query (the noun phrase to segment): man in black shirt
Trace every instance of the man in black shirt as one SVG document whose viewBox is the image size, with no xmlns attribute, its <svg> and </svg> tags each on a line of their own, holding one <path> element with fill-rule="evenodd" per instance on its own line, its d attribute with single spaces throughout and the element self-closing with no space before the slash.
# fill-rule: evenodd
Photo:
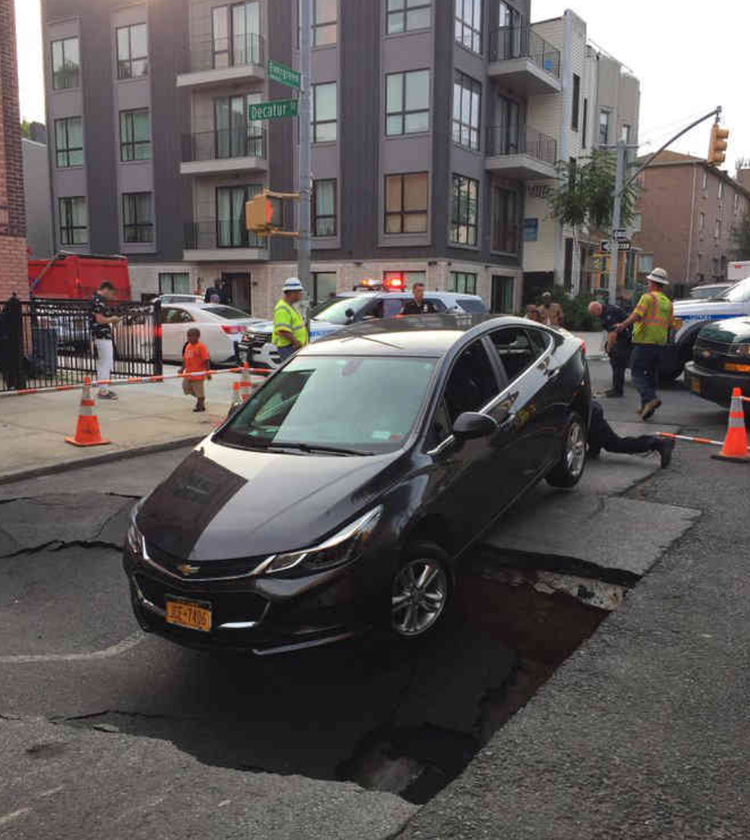
<svg viewBox="0 0 750 840">
<path fill-rule="evenodd" d="M 109 282 L 104 280 L 92 300 L 92 308 L 89 319 L 91 336 L 95 344 L 97 356 L 97 381 L 109 380 L 111 377 L 114 359 L 114 350 L 112 326 L 120 322 L 121 318 L 110 314 L 108 304 L 115 296 L 115 287 Z M 102 384 L 99 388 L 99 398 L 115 400 L 118 396 L 107 386 Z"/>
<path fill-rule="evenodd" d="M 675 444 L 674 440 L 660 438 L 655 436 L 623 437 L 618 436 L 605 419 L 603 408 L 598 401 L 592 400 L 591 421 L 588 436 L 588 455 L 593 458 L 598 458 L 602 449 L 615 453 L 630 454 L 644 454 L 654 452 L 659 454 L 662 468 L 668 467 L 671 461 Z"/>
<path fill-rule="evenodd" d="M 632 329 L 624 330 L 618 335 L 615 331 L 615 327 L 627 318 L 627 314 L 621 307 L 607 303 L 593 302 L 589 306 L 589 313 L 600 320 L 608 335 L 607 350 L 612 368 L 612 388 L 605 393 L 605 397 L 622 397 L 624 393 L 625 373 L 628 366 L 632 350 Z"/>
<path fill-rule="evenodd" d="M 438 311 L 433 302 L 424 300 L 424 283 L 418 282 L 413 285 L 413 299 L 406 301 L 402 309 L 401 315 L 435 314 Z"/>
</svg>

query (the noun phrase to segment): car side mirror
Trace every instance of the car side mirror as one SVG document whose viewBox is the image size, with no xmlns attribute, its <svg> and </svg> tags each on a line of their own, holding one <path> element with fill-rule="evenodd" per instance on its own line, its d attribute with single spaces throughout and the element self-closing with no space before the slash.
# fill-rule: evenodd
<svg viewBox="0 0 750 840">
<path fill-rule="evenodd" d="M 496 421 L 490 416 L 474 412 L 464 412 L 455 421 L 452 432 L 455 438 L 460 441 L 477 439 L 490 436 L 496 432 L 499 427 Z"/>
</svg>

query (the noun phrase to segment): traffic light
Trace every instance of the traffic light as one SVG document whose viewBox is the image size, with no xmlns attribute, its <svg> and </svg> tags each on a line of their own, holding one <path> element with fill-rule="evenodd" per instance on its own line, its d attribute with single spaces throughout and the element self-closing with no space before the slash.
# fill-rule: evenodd
<svg viewBox="0 0 750 840">
<path fill-rule="evenodd" d="M 283 199 L 270 196 L 264 192 L 256 196 L 246 204 L 246 225 L 247 229 L 261 235 L 267 235 L 271 232 L 283 229 L 284 224 Z"/>
<path fill-rule="evenodd" d="M 729 129 L 721 129 L 717 123 L 712 126 L 709 152 L 707 162 L 709 166 L 718 166 L 726 161 L 726 152 L 728 145 L 727 141 L 730 134 Z"/>
</svg>

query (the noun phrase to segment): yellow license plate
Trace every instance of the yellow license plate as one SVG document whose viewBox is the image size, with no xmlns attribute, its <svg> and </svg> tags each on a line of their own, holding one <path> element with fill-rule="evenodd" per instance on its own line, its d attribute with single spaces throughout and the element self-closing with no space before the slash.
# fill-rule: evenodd
<svg viewBox="0 0 750 840">
<path fill-rule="evenodd" d="M 186 599 L 171 598 L 167 595 L 166 604 L 166 619 L 168 623 L 204 632 L 210 632 L 212 620 L 211 605 L 206 602 L 191 601 Z"/>
<path fill-rule="evenodd" d="M 699 394 L 701 393 L 701 385 L 700 380 L 696 379 L 691 379 L 691 389 L 694 393 Z"/>
</svg>

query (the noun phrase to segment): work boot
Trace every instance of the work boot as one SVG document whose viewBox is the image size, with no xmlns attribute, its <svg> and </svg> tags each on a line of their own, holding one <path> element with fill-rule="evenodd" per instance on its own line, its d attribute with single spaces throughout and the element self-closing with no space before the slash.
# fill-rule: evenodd
<svg viewBox="0 0 750 840">
<path fill-rule="evenodd" d="M 662 405 L 662 401 L 658 399 L 654 399 L 647 403 L 643 408 L 641 416 L 643 420 L 646 420 L 653 416 L 656 410 Z"/>
<path fill-rule="evenodd" d="M 668 439 L 661 439 L 656 442 L 653 450 L 659 453 L 661 460 L 661 468 L 664 469 L 670 465 L 676 441 Z"/>
<path fill-rule="evenodd" d="M 203 412 L 206 410 L 205 407 L 205 399 L 198 399 L 195 408 L 192 410 L 195 412 Z"/>
<path fill-rule="evenodd" d="M 614 388 L 605 391 L 604 396 L 608 398 L 616 398 L 623 397 L 624 393 Z"/>
</svg>

